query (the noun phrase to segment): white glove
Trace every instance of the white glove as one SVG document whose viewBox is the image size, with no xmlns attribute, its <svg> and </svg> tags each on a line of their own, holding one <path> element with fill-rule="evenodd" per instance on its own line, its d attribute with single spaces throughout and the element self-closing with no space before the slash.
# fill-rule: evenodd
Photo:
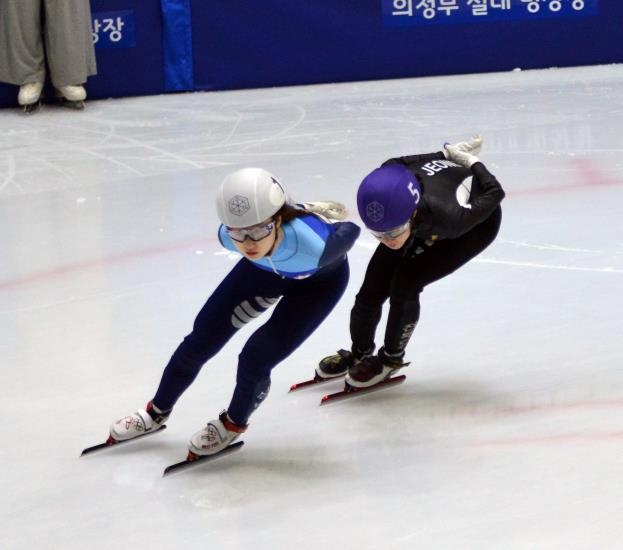
<svg viewBox="0 0 623 550">
<path fill-rule="evenodd" d="M 474 163 L 479 162 L 479 158 L 472 153 L 461 150 L 458 146 L 462 144 L 453 145 L 449 144 L 445 144 L 444 147 L 445 149 L 444 154 L 448 160 L 450 160 L 469 169 Z"/>
<path fill-rule="evenodd" d="M 483 143 L 483 139 L 482 135 L 478 134 L 473 136 L 468 140 L 454 144 L 460 151 L 468 153 L 475 155 L 479 154 L 482 148 Z"/>
<path fill-rule="evenodd" d="M 483 142 L 483 138 L 480 134 L 476 134 L 468 140 L 454 144 L 452 145 L 462 152 L 468 153 L 474 155 L 478 155 L 481 150 Z M 449 153 L 444 149 L 444 155 L 446 159 L 450 159 Z M 449 145 L 447 142 L 444 146 Z"/>
</svg>

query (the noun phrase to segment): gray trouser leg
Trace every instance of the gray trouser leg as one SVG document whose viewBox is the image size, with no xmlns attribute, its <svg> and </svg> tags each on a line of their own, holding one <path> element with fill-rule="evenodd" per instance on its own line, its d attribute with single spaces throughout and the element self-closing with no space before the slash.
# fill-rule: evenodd
<svg viewBox="0 0 623 550">
<path fill-rule="evenodd" d="M 20 86 L 26 83 L 45 80 L 45 58 L 41 27 L 41 0 L 0 0 L 0 81 Z"/>
<path fill-rule="evenodd" d="M 76 85 L 85 83 L 88 76 L 96 74 L 96 63 L 91 28 L 91 14 L 89 0 L 44 0 L 46 23 L 44 33 L 48 64 L 53 85 L 58 88 L 68 85 Z"/>
</svg>

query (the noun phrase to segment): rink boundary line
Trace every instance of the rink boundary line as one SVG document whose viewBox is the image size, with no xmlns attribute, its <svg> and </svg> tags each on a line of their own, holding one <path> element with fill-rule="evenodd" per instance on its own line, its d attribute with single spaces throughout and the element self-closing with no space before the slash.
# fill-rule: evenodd
<svg viewBox="0 0 623 550">
<path fill-rule="evenodd" d="M 576 432 L 563 434 L 539 435 L 503 438 L 479 441 L 469 444 L 470 447 L 504 447 L 552 444 L 577 443 L 591 443 L 601 441 L 611 441 L 623 439 L 623 430 L 616 431 L 602 431 Z M 592 401 L 574 401 L 558 403 L 549 403 L 494 407 L 488 410 L 478 411 L 471 410 L 468 414 L 470 416 L 477 416 L 492 417 L 553 411 L 552 412 L 587 409 L 619 407 L 623 406 L 623 398 L 617 399 L 608 399 Z"/>
<path fill-rule="evenodd" d="M 613 179 L 607 176 L 603 171 L 598 168 L 594 162 L 589 159 L 580 158 L 576 158 L 571 161 L 574 166 L 576 174 L 580 176 L 580 182 L 557 186 L 553 185 L 541 187 L 536 187 L 525 189 L 511 190 L 506 194 L 509 196 L 517 196 L 534 195 L 563 192 L 582 190 L 589 188 L 606 187 L 619 185 L 623 184 L 623 181 Z"/>
<path fill-rule="evenodd" d="M 623 269 L 607 268 L 587 268 L 583 267 L 535 263 L 533 262 L 523 262 L 500 260 L 481 258 L 476 258 L 471 261 L 478 263 L 483 263 L 503 265 L 507 265 L 517 267 L 525 267 L 543 269 L 589 272 L 623 274 Z"/>
<path fill-rule="evenodd" d="M 108 257 L 85 261 L 36 272 L 17 278 L 0 281 L 0 291 L 16 289 L 27 285 L 46 281 L 46 280 L 94 268 L 122 263 L 138 259 L 178 252 L 182 250 L 217 242 L 217 238 L 200 238 L 187 241 L 139 251 L 130 251 L 112 255 Z M 559 266 L 555 265 L 479 258 L 474 258 L 473 262 L 544 269 L 622 274 L 623 270 L 611 268 L 586 268 L 574 266 Z M 360 247 L 370 250 L 375 249 L 378 243 L 359 239 L 354 243 Z"/>
<path fill-rule="evenodd" d="M 510 197 L 514 197 L 545 194 L 569 192 L 579 190 L 585 190 L 590 188 L 614 186 L 623 184 L 621 181 L 599 179 L 595 181 L 556 186 L 534 187 L 535 188 L 509 190 L 506 194 Z"/>
<path fill-rule="evenodd" d="M 475 263 L 484 263 L 517 267 L 524 267 L 542 269 L 562 270 L 587 272 L 606 273 L 623 274 L 623 270 L 614 268 L 591 268 L 566 265 L 545 264 L 532 262 L 522 262 L 506 260 L 500 260 L 476 257 L 471 261 Z M 360 247 L 370 250 L 374 250 L 378 246 L 378 242 L 373 242 L 361 239 L 358 239 L 355 244 Z"/>
<path fill-rule="evenodd" d="M 602 255 L 608 253 L 607 251 L 601 250 L 577 248 L 565 247 L 553 244 L 541 244 L 531 243 L 524 241 L 516 241 L 503 238 L 500 238 L 496 240 L 501 243 L 506 244 L 520 248 L 524 248 L 558 252 L 564 252 L 602 254 Z"/>
<path fill-rule="evenodd" d="M 497 417 L 553 411 L 564 411 L 601 408 L 623 407 L 623 398 L 615 398 L 613 399 L 607 399 L 588 401 L 589 400 L 579 401 L 531 403 L 523 405 L 465 405 L 464 407 L 457 407 L 450 416 Z M 457 410 L 463 408 L 466 410 Z"/>
<path fill-rule="evenodd" d="M 45 282 L 46 280 L 95 268 L 117 264 L 135 260 L 177 252 L 187 249 L 191 249 L 201 245 L 212 244 L 218 241 L 216 238 L 199 238 L 148 249 L 136 251 L 129 251 L 111 255 L 107 257 L 70 264 L 36 272 L 17 278 L 0 281 L 0 291 L 16 289 L 31 284 L 41 282 Z"/>
<path fill-rule="evenodd" d="M 562 434 L 535 436 L 517 437 L 513 438 L 482 441 L 468 444 L 471 447 L 505 447 L 549 444 L 556 443 L 592 443 L 602 441 L 610 441 L 623 440 L 623 431 L 613 431 L 611 432 L 582 432 Z"/>
</svg>

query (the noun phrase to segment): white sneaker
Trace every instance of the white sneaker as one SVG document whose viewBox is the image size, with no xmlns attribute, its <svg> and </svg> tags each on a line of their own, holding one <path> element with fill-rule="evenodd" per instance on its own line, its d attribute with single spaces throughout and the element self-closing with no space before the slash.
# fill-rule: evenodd
<svg viewBox="0 0 623 550">
<path fill-rule="evenodd" d="M 86 91 L 84 87 L 80 85 L 67 85 L 56 89 L 57 94 L 61 96 L 68 101 L 77 102 L 84 101 L 87 96 Z"/>
<path fill-rule="evenodd" d="M 36 103 L 40 99 L 43 87 L 43 82 L 32 82 L 24 84 L 20 87 L 18 95 L 18 102 L 20 106 L 30 105 Z"/>
<path fill-rule="evenodd" d="M 134 413 L 118 420 L 113 423 L 110 428 L 110 437 L 116 441 L 122 441 L 134 438 L 156 429 L 165 423 L 171 412 L 165 414 L 154 406 L 150 401 L 144 409 L 139 409 Z"/>
<path fill-rule="evenodd" d="M 191 438 L 188 447 L 190 453 L 198 456 L 215 454 L 221 451 L 227 447 L 238 438 L 240 434 L 247 430 L 247 426 L 239 426 L 235 424 L 229 418 L 226 411 L 222 411 L 217 420 L 210 421 L 205 428 L 195 433 Z"/>
</svg>

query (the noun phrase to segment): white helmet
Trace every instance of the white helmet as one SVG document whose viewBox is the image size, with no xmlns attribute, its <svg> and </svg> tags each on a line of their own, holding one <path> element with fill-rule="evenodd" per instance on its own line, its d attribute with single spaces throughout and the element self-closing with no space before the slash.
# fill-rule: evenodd
<svg viewBox="0 0 623 550">
<path fill-rule="evenodd" d="M 234 228 L 248 227 L 262 222 L 272 217 L 286 203 L 286 195 L 284 189 L 274 175 L 261 168 L 244 168 L 227 176 L 218 188 L 216 199 L 217 214 L 221 222 L 226 226 Z"/>
</svg>

